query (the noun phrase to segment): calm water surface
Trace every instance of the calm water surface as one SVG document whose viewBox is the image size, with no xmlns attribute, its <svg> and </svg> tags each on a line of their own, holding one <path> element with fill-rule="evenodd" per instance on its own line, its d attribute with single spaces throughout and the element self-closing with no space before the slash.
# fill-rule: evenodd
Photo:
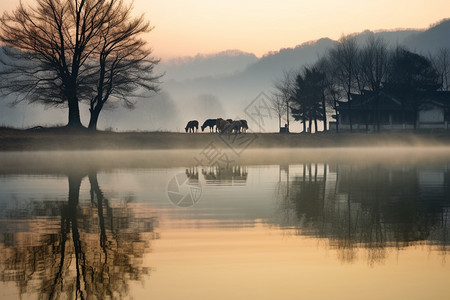
<svg viewBox="0 0 450 300">
<path fill-rule="evenodd" d="M 184 152 L 163 154 L 170 159 L 162 162 L 156 152 L 125 153 L 128 162 L 121 164 L 115 155 L 96 163 L 73 153 L 34 154 L 28 153 L 0 154 L 0 299 L 117 299 L 449 299 L 450 257 L 448 252 L 450 237 L 450 151 L 442 150 L 437 153 L 385 152 L 376 159 L 354 158 L 346 151 L 337 156 L 329 154 L 322 159 L 304 159 L 305 153 L 283 152 L 278 164 L 276 150 L 258 153 L 262 159 L 225 160 L 220 163 L 201 166 L 188 160 L 175 162 Z"/>
</svg>

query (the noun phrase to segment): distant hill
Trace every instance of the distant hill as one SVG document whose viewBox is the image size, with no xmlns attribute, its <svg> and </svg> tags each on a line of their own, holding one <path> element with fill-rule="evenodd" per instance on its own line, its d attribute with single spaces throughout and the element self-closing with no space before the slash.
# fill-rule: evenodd
<svg viewBox="0 0 450 300">
<path fill-rule="evenodd" d="M 217 77 L 231 75 L 242 70 L 249 65 L 258 61 L 258 58 L 253 54 L 244 52 L 237 50 L 229 50 L 218 53 L 207 55 L 202 55 L 200 54 L 193 57 L 183 57 L 172 59 L 165 61 L 161 61 L 156 70 L 161 73 L 165 73 L 165 80 L 182 80 L 205 77 Z"/>
<path fill-rule="evenodd" d="M 432 53 L 441 48 L 450 48 L 450 19 L 446 19 L 432 26 L 428 29 L 424 31 L 420 31 L 410 35 L 411 36 L 406 37 L 403 44 L 407 47 L 412 51 L 424 54 Z"/>
</svg>

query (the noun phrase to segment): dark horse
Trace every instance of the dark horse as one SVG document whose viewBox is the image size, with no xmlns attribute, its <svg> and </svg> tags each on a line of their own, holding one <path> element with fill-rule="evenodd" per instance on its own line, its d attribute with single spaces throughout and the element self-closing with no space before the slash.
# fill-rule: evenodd
<svg viewBox="0 0 450 300">
<path fill-rule="evenodd" d="M 241 126 L 241 132 L 246 132 L 248 128 L 248 125 L 246 120 L 240 120 Z"/>
<path fill-rule="evenodd" d="M 210 128 L 210 132 L 213 132 L 214 130 L 214 126 L 216 126 L 216 124 L 217 120 L 215 119 L 207 119 L 203 124 L 201 127 L 202 133 L 206 127 L 209 127 Z M 216 130 L 217 132 L 217 127 Z"/>
<path fill-rule="evenodd" d="M 189 130 L 189 132 L 193 132 L 197 131 L 198 131 L 198 126 L 199 124 L 197 120 L 193 120 L 188 122 L 186 127 L 185 128 L 186 134 Z M 194 127 L 196 130 L 194 131 Z"/>
</svg>

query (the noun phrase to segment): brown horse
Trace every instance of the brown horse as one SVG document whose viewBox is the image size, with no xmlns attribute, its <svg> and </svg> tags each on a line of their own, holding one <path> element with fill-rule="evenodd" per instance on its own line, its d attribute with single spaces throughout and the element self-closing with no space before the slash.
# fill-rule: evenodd
<svg viewBox="0 0 450 300">
<path fill-rule="evenodd" d="M 230 125 L 231 124 L 227 121 L 221 118 L 218 118 L 216 122 L 216 129 L 218 129 L 219 133 L 223 133 L 227 130 Z"/>
<path fill-rule="evenodd" d="M 186 127 L 185 128 L 186 134 L 189 130 L 189 132 L 196 132 L 198 131 L 198 128 L 199 124 L 197 120 L 193 120 L 188 122 Z M 194 130 L 195 127 L 195 131 Z"/>
</svg>

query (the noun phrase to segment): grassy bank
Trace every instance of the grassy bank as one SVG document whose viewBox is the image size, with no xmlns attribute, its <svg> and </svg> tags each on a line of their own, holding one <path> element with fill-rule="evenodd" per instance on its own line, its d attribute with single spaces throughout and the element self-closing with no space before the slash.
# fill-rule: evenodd
<svg viewBox="0 0 450 300">
<path fill-rule="evenodd" d="M 24 130 L 8 128 L 0 128 L 0 151 L 28 151 L 51 150 L 107 150 L 158 149 L 202 149 L 211 145 L 220 148 L 232 148 L 238 152 L 248 148 L 263 148 L 348 147 L 393 146 L 450 146 L 450 132 L 443 131 L 439 132 L 404 132 L 382 133 L 328 133 L 306 134 L 250 133 L 231 136 L 207 133 L 197 133 L 193 134 L 166 132 L 106 132 L 102 131 L 92 132 L 85 130 L 71 130 L 63 128 L 41 128 L 33 130 Z"/>
</svg>

